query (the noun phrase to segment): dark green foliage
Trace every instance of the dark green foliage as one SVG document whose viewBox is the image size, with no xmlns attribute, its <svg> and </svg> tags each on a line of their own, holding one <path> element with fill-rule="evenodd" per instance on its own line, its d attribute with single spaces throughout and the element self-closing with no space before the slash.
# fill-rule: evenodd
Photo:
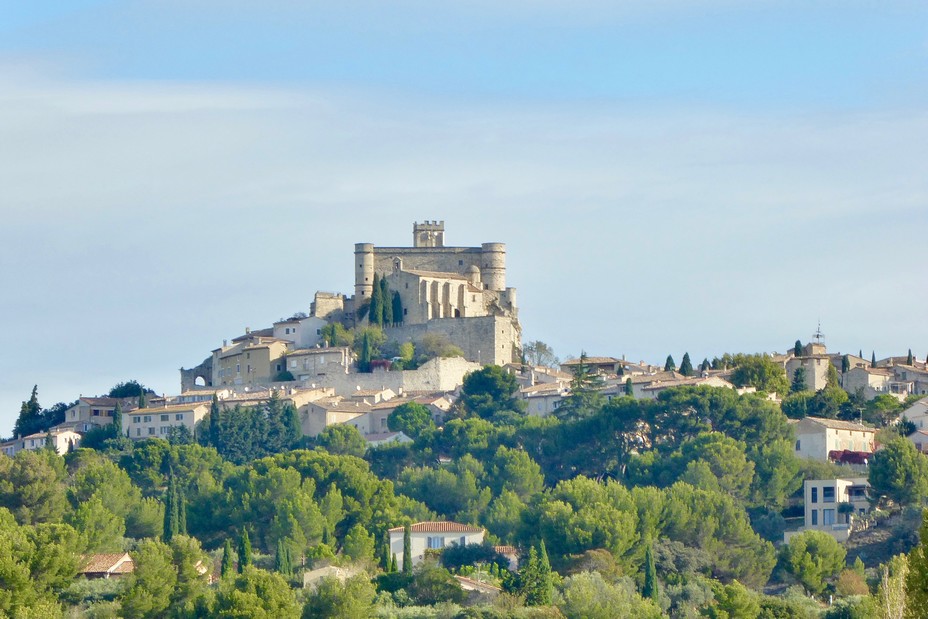
<svg viewBox="0 0 928 619">
<path fill-rule="evenodd" d="M 380 323 L 384 326 L 388 326 L 392 325 L 394 321 L 393 312 L 393 296 L 385 277 L 380 281 L 381 289 L 382 319 Z"/>
<path fill-rule="evenodd" d="M 687 376 L 692 376 L 694 372 L 690 357 L 688 352 L 686 352 L 681 362 L 679 371 L 682 375 Z"/>
<path fill-rule="evenodd" d="M 480 563 L 488 565 L 493 564 L 499 569 L 508 569 L 509 559 L 495 550 L 493 546 L 486 542 L 481 544 L 451 545 L 442 550 L 441 562 L 444 567 L 450 570 L 456 570 L 464 566 L 476 565 Z"/>
<path fill-rule="evenodd" d="M 845 565 L 846 550 L 829 534 L 821 531 L 807 530 L 792 537 L 789 543 L 781 548 L 780 559 L 784 569 L 795 577 L 808 590 L 817 594 L 823 591 L 828 581 L 836 577 Z"/>
<path fill-rule="evenodd" d="M 672 356 L 668 355 L 665 362 L 664 371 L 672 371 L 676 370 L 676 365 L 674 360 Z"/>
<path fill-rule="evenodd" d="M 241 464 L 270 455 L 288 450 L 295 446 L 302 436 L 298 413 L 291 402 L 282 400 L 277 393 L 273 392 L 271 397 L 265 404 L 245 408 L 237 405 L 230 409 L 221 407 L 217 401 L 212 407 L 206 429 L 198 429 L 197 438 L 200 444 L 215 447 L 222 457 L 236 464 Z M 214 423 L 213 410 L 221 410 Z"/>
<path fill-rule="evenodd" d="M 219 450 L 221 442 L 221 416 L 218 395 L 214 393 L 210 407 L 208 426 L 207 444 Z"/>
<path fill-rule="evenodd" d="M 525 597 L 526 606 L 545 606 L 551 603 L 553 588 L 551 578 L 551 568 L 543 540 L 538 551 L 533 545 L 530 549 L 528 559 L 519 574 L 519 593 Z"/>
<path fill-rule="evenodd" d="M 797 339 L 794 345 L 793 353 L 795 357 L 799 357 L 803 356 L 803 346 L 800 340 Z"/>
<path fill-rule="evenodd" d="M 117 402 L 114 408 L 113 413 L 113 420 L 112 424 L 113 428 L 113 433 L 115 436 L 122 437 L 123 433 L 123 424 L 122 413 L 121 408 L 118 402 Z"/>
<path fill-rule="evenodd" d="M 367 443 L 356 427 L 348 424 L 338 424 L 326 427 L 316 438 L 316 444 L 330 453 L 337 455 L 348 455 L 362 457 L 367 449 Z"/>
<path fill-rule="evenodd" d="M 753 387 L 760 391 L 768 393 L 776 393 L 782 395 L 788 391 L 789 387 L 785 371 L 781 366 L 765 355 L 759 354 L 757 355 L 739 355 L 731 359 L 737 366 L 732 374 L 731 382 L 739 387 Z"/>
<path fill-rule="evenodd" d="M 395 291 L 392 294 L 392 315 L 394 324 L 403 324 L 404 310 L 400 293 Z"/>
<path fill-rule="evenodd" d="M 391 431 L 398 432 L 403 432 L 408 436 L 412 438 L 416 438 L 424 431 L 434 427 L 434 423 L 431 416 L 429 409 L 423 405 L 415 402 L 407 402 L 397 407 L 388 417 L 388 427 Z"/>
<path fill-rule="evenodd" d="M 704 358 L 703 362 L 701 363 L 699 367 L 700 371 L 704 372 L 710 369 L 711 365 L 708 359 Z"/>
<path fill-rule="evenodd" d="M 870 367 L 873 368 L 877 367 L 876 357 L 875 355 L 875 351 L 873 351 L 872 354 Z"/>
<path fill-rule="evenodd" d="M 370 305 L 368 316 L 369 323 L 373 325 L 382 326 L 383 324 L 384 303 L 383 290 L 381 286 L 379 274 L 375 273 L 373 281 Z"/>
<path fill-rule="evenodd" d="M 230 539 L 226 538 L 224 543 L 221 564 L 221 576 L 223 579 L 232 574 L 234 567 L 234 562 L 232 545 Z"/>
<path fill-rule="evenodd" d="M 42 409 L 37 400 L 37 385 L 35 385 L 31 393 L 29 400 L 22 403 L 20 413 L 14 426 L 14 434 L 18 437 L 24 437 L 47 429 L 44 423 L 42 413 Z"/>
<path fill-rule="evenodd" d="M 805 369 L 802 367 L 798 367 L 794 372 L 790 389 L 790 393 L 799 393 L 807 390 L 805 379 Z"/>
<path fill-rule="evenodd" d="M 573 376 L 570 383 L 570 393 L 563 400 L 560 407 L 556 410 L 556 415 L 560 418 L 573 420 L 591 416 L 601 409 L 605 401 L 601 391 L 604 385 L 604 381 L 601 375 L 586 362 L 588 358 L 585 352 L 581 352 L 579 362 L 571 368 Z"/>
<path fill-rule="evenodd" d="M 842 358 L 842 365 L 841 370 L 842 374 L 851 370 L 850 365 L 849 356 L 845 354 Z"/>
<path fill-rule="evenodd" d="M 872 456 L 869 468 L 869 480 L 874 496 L 884 496 L 899 504 L 906 505 L 923 500 L 928 494 L 928 458 L 917 451 L 913 444 L 906 439 L 900 437 L 890 441 Z"/>
<path fill-rule="evenodd" d="M 371 371 L 372 348 L 369 334 L 365 332 L 362 336 L 361 348 L 357 363 L 358 372 L 366 373 Z"/>
<path fill-rule="evenodd" d="M 212 609 L 208 614 L 201 614 L 197 616 L 210 617 L 236 618 L 299 619 L 302 611 L 294 595 L 285 579 L 279 575 L 252 567 L 248 567 L 234 578 L 225 579 L 220 583 Z"/>
<path fill-rule="evenodd" d="M 391 555 L 390 566 L 388 572 L 392 574 L 398 572 L 397 560 L 395 552 Z"/>
<path fill-rule="evenodd" d="M 403 574 L 408 575 L 412 574 L 411 540 L 411 530 L 410 525 L 404 525 L 403 549 L 402 570 Z"/>
<path fill-rule="evenodd" d="M 909 366 L 913 365 L 914 361 L 914 360 L 911 348 L 910 350 L 909 348 L 906 363 L 906 365 L 910 365 Z"/>
<path fill-rule="evenodd" d="M 289 546 L 284 538 L 280 538 L 277 543 L 275 555 L 275 571 L 287 577 L 291 576 L 293 572 L 293 568 Z"/>
<path fill-rule="evenodd" d="M 239 539 L 238 552 L 238 573 L 242 574 L 248 566 L 251 566 L 253 562 L 251 541 L 250 540 L 247 529 L 243 528 Z"/>
<path fill-rule="evenodd" d="M 466 415 L 476 416 L 485 419 L 490 419 L 524 414 L 525 404 L 518 396 L 518 383 L 515 377 L 509 374 L 499 366 L 492 365 L 470 373 L 465 376 L 461 390 L 461 395 L 456 404 L 457 408 Z"/>
<path fill-rule="evenodd" d="M 107 397 L 114 398 L 136 398 L 143 394 L 154 394 L 154 391 L 135 380 L 120 382 L 109 390 Z"/>
<path fill-rule="evenodd" d="M 313 593 L 308 599 L 302 615 L 305 619 L 367 619 L 374 616 L 373 604 L 376 592 L 372 584 L 365 576 L 360 575 L 348 579 L 344 584 L 334 578 L 324 578 Z"/>
<path fill-rule="evenodd" d="M 906 600 L 909 609 L 928 609 L 928 510 L 924 510 L 922 516 L 922 523 L 920 529 L 920 543 L 908 554 L 908 562 L 909 570 L 905 580 Z"/>
<path fill-rule="evenodd" d="M 408 589 L 409 593 L 417 604 L 430 606 L 442 602 L 461 603 L 467 597 L 460 585 L 447 570 L 432 562 L 427 562 L 419 566 Z"/>
<path fill-rule="evenodd" d="M 641 593 L 642 597 L 653 600 L 658 605 L 660 597 L 656 566 L 652 550 L 652 546 L 649 544 L 646 550 L 644 568 L 644 582 Z"/>
<path fill-rule="evenodd" d="M 626 396 L 633 396 L 634 392 L 633 391 L 633 383 L 630 377 L 625 380 L 624 392 Z"/>
</svg>

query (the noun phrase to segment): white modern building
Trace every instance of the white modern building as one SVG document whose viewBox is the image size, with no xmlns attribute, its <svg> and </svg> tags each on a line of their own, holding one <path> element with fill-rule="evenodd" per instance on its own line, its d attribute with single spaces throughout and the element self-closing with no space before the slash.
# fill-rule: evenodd
<svg viewBox="0 0 928 619">
<path fill-rule="evenodd" d="M 454 545 L 480 544 L 484 541 L 485 530 L 481 528 L 453 522 L 438 522 L 433 521 L 416 523 L 410 526 L 410 535 L 412 562 L 413 566 L 420 564 L 430 552 L 440 553 L 442 549 Z M 390 542 L 390 552 L 397 557 L 397 565 L 402 567 L 404 551 L 404 527 L 397 527 L 389 530 Z"/>
</svg>

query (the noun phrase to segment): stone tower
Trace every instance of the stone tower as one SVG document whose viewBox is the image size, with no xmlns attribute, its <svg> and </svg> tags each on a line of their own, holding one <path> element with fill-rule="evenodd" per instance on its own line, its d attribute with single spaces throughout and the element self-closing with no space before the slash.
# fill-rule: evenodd
<svg viewBox="0 0 928 619">
<path fill-rule="evenodd" d="M 414 248 L 439 248 L 444 247 L 444 221 L 426 221 L 422 223 L 414 222 Z"/>
<path fill-rule="evenodd" d="M 370 243 L 359 243 L 355 245 L 355 298 L 357 303 L 363 303 L 364 300 L 369 300 L 372 294 L 375 265 L 374 245 Z"/>
</svg>

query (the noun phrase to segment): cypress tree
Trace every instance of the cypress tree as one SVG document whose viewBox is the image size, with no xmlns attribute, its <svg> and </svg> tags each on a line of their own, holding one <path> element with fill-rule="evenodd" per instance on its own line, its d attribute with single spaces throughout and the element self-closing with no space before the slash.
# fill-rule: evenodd
<svg viewBox="0 0 928 619">
<path fill-rule="evenodd" d="M 401 324 L 403 321 L 403 316 L 404 312 L 401 297 L 398 291 L 392 291 L 392 315 L 394 324 Z"/>
<path fill-rule="evenodd" d="M 709 370 L 711 366 L 709 361 L 706 357 L 704 359 L 700 366 L 700 372 L 704 372 Z"/>
<path fill-rule="evenodd" d="M 288 546 L 283 538 L 279 538 L 277 544 L 275 558 L 275 570 L 279 573 L 288 577 L 292 575 L 292 568 Z"/>
<path fill-rule="evenodd" d="M 385 276 L 381 281 L 382 294 L 381 295 L 383 311 L 381 325 L 386 326 L 392 325 L 393 321 L 393 309 L 392 296 Z"/>
<path fill-rule="evenodd" d="M 175 483 L 175 501 L 177 508 L 177 522 L 176 533 L 183 535 L 187 535 L 187 513 L 186 498 L 185 491 L 180 486 Z"/>
<path fill-rule="evenodd" d="M 371 368 L 371 348 L 369 334 L 365 332 L 362 338 L 362 345 L 358 363 L 358 368 L 359 372 L 370 372 Z"/>
<path fill-rule="evenodd" d="M 675 371 L 676 367 L 675 363 L 671 355 L 668 355 L 664 367 L 664 371 Z"/>
<path fill-rule="evenodd" d="M 52 452 L 57 454 L 57 448 L 55 444 L 54 438 L 50 429 L 46 431 L 45 442 L 43 446 L 44 449 Z"/>
<path fill-rule="evenodd" d="M 625 382 L 625 388 L 624 386 L 625 395 L 629 396 L 633 396 L 633 385 L 631 377 L 628 377 Z"/>
<path fill-rule="evenodd" d="M 121 408 L 119 402 L 117 402 L 114 408 L 113 413 L 113 433 L 116 438 L 122 437 L 123 433 L 122 416 Z"/>
<path fill-rule="evenodd" d="M 871 364 L 871 368 L 876 368 L 877 366 L 876 362 L 875 351 L 872 352 Z"/>
<path fill-rule="evenodd" d="M 390 574 L 391 573 L 396 573 L 398 570 L 396 554 L 392 553 L 389 569 Z"/>
<path fill-rule="evenodd" d="M 797 339 L 794 346 L 794 356 L 799 357 L 801 357 L 803 353 L 803 349 L 801 341 Z"/>
<path fill-rule="evenodd" d="M 849 356 L 845 354 L 842 358 L 842 370 L 841 368 L 842 373 L 847 373 L 850 369 L 850 365 Z"/>
<path fill-rule="evenodd" d="M 146 395 L 144 389 L 140 389 L 138 401 L 138 408 L 143 409 L 147 407 Z"/>
<path fill-rule="evenodd" d="M 239 557 L 238 569 L 238 573 L 243 573 L 246 566 L 252 565 L 252 548 L 247 529 L 243 529 L 239 542 L 239 549 L 238 553 Z"/>
<path fill-rule="evenodd" d="M 862 359 L 863 359 L 862 354 L 862 349 L 859 349 L 859 352 L 858 357 Z"/>
<path fill-rule="evenodd" d="M 383 299 L 379 276 L 375 272 L 372 288 L 372 292 L 368 315 L 370 325 L 382 325 L 383 319 Z"/>
<path fill-rule="evenodd" d="M 221 563 L 221 578 L 225 578 L 232 573 L 234 565 L 232 554 L 233 553 L 231 541 L 227 538 L 226 538 L 224 543 L 223 552 Z"/>
<path fill-rule="evenodd" d="M 402 572 L 407 575 L 412 575 L 411 540 L 411 528 L 408 524 L 404 526 L 403 551 Z"/>
<path fill-rule="evenodd" d="M 169 475 L 169 481 L 164 500 L 165 505 L 163 535 L 163 541 L 169 543 L 178 532 L 178 524 L 179 512 L 177 502 L 177 493 L 176 484 L 173 474 L 173 470 Z"/>
<path fill-rule="evenodd" d="M 220 423 L 220 411 L 218 395 L 214 392 L 210 408 L 210 416 L 208 432 L 209 444 L 211 446 L 218 450 L 219 448 L 221 430 Z"/>
<path fill-rule="evenodd" d="M 686 376 L 691 376 L 693 373 L 693 369 L 690 357 L 687 351 L 681 362 L 680 373 Z"/>
<path fill-rule="evenodd" d="M 656 567 L 651 544 L 649 544 L 646 549 L 645 562 L 645 575 L 644 584 L 641 593 L 643 598 L 653 600 L 656 604 L 659 600 L 659 583 L 657 578 Z"/>
<path fill-rule="evenodd" d="M 910 350 L 909 348 L 906 364 L 910 366 L 914 364 L 914 360 L 911 348 Z"/>
<path fill-rule="evenodd" d="M 538 595 L 537 599 L 538 605 L 546 606 L 551 604 L 552 598 L 552 571 L 544 540 L 542 539 L 540 543 L 540 548 L 538 566 Z"/>
<path fill-rule="evenodd" d="M 381 544 L 381 550 L 380 565 L 381 569 L 385 572 L 390 572 L 390 561 L 389 542 L 388 540 Z"/>
</svg>

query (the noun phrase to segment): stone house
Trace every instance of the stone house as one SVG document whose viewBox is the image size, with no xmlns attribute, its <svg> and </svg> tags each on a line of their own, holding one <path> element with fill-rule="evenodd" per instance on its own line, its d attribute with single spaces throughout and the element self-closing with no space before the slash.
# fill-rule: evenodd
<svg viewBox="0 0 928 619">
<path fill-rule="evenodd" d="M 446 547 L 453 545 L 482 544 L 484 539 L 485 530 L 481 528 L 453 522 L 432 522 L 413 523 L 410 528 L 410 548 L 412 556 L 412 565 L 415 566 L 423 562 L 430 550 L 438 553 Z M 396 555 L 398 566 L 402 566 L 404 550 L 404 527 L 397 527 L 389 530 L 390 546 L 390 552 Z"/>
<path fill-rule="evenodd" d="M 172 428 L 184 426 L 194 435 L 196 424 L 208 414 L 210 406 L 205 403 L 191 404 L 139 409 L 122 414 L 122 425 L 125 435 L 134 440 L 142 440 L 152 438 L 168 439 Z"/>
<path fill-rule="evenodd" d="M 796 439 L 795 446 L 796 457 L 812 459 L 825 462 L 831 460 L 853 462 L 855 453 L 862 460 L 868 460 L 876 448 L 875 438 L 877 429 L 851 422 L 813 417 L 806 417 L 798 421 L 791 421 Z"/>
<path fill-rule="evenodd" d="M 816 530 L 826 532 L 840 542 L 846 542 L 851 532 L 854 517 L 864 515 L 870 511 L 870 504 L 868 500 L 869 483 L 865 477 L 849 478 L 804 480 L 804 527 L 787 535 L 787 539 L 799 532 L 807 530 Z"/>
</svg>

